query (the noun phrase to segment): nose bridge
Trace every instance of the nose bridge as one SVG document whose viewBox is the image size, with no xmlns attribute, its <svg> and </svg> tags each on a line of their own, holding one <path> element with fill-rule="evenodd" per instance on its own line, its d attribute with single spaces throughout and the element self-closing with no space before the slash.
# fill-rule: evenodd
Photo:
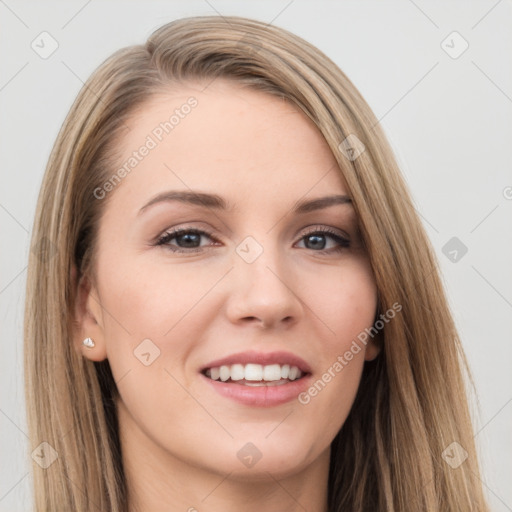
<svg viewBox="0 0 512 512">
<path fill-rule="evenodd" d="M 264 324 L 272 324 L 285 320 L 297 318 L 301 311 L 301 303 L 294 290 L 291 281 L 291 269 L 287 265 L 285 252 L 270 236 L 260 238 L 261 242 L 254 237 L 248 235 L 237 247 L 233 273 L 234 287 L 232 296 L 233 300 L 230 306 L 229 311 L 232 320 L 250 319 L 257 320 Z"/>
<path fill-rule="evenodd" d="M 286 268 L 285 261 L 286 256 L 283 249 L 269 236 L 264 237 L 260 235 L 258 240 L 252 236 L 248 236 L 241 242 L 237 245 L 236 252 L 238 257 L 235 261 L 235 267 L 244 278 L 249 280 L 252 288 L 254 288 L 261 283 L 263 289 L 269 286 L 279 287 L 284 286 L 283 280 L 286 273 L 281 270 Z M 279 274 L 284 274 L 280 279 L 278 278 Z"/>
</svg>

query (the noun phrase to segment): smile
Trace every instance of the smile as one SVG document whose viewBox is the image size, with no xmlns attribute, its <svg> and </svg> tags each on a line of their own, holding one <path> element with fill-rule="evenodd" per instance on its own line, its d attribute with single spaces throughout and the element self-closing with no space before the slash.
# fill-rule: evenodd
<svg viewBox="0 0 512 512">
<path fill-rule="evenodd" d="M 241 364 L 225 365 L 209 368 L 205 370 L 204 374 L 212 380 L 249 386 L 273 386 L 286 384 L 302 377 L 304 373 L 296 366 L 275 364 L 265 365 L 250 363 L 245 365 Z"/>
<path fill-rule="evenodd" d="M 292 401 L 308 386 L 312 378 L 310 366 L 303 359 L 296 355 L 288 352 L 278 352 L 264 353 L 253 351 L 249 351 L 228 356 L 211 362 L 200 369 L 200 373 L 205 381 L 217 394 L 243 405 L 261 407 L 272 407 Z"/>
</svg>

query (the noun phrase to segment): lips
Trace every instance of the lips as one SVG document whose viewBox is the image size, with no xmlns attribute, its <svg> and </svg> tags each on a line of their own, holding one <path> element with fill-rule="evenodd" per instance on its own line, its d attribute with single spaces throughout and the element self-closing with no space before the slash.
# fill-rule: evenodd
<svg viewBox="0 0 512 512">
<path fill-rule="evenodd" d="M 309 365 L 301 358 L 291 353 L 285 352 L 264 353 L 251 351 L 231 355 L 225 358 L 213 361 L 201 368 L 200 372 L 212 387 L 220 394 L 243 404 L 257 406 L 272 406 L 286 402 L 297 396 L 307 383 L 311 372 Z"/>
</svg>

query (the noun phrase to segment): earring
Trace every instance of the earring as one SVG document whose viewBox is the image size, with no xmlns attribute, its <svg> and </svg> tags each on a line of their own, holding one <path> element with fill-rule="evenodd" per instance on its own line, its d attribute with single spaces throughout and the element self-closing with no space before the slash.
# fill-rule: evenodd
<svg viewBox="0 0 512 512">
<path fill-rule="evenodd" d="M 83 345 L 88 348 L 93 348 L 95 345 L 94 341 L 89 337 L 86 337 L 82 342 Z"/>
</svg>

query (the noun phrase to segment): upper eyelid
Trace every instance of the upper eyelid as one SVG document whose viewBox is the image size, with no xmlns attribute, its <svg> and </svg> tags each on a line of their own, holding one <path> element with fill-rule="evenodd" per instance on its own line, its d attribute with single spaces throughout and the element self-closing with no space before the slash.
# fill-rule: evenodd
<svg viewBox="0 0 512 512">
<path fill-rule="evenodd" d="M 202 236 L 206 236 L 214 240 L 218 241 L 213 233 L 200 228 L 188 227 L 180 228 L 170 229 L 166 229 L 160 234 L 156 237 L 156 242 L 166 237 L 170 237 L 171 239 L 182 234 L 192 232 L 198 234 Z"/>
<path fill-rule="evenodd" d="M 157 237 L 156 241 L 157 243 L 161 240 L 167 237 L 171 240 L 175 237 L 183 233 L 193 232 L 209 238 L 215 242 L 221 242 L 215 234 L 202 228 L 190 227 L 184 226 L 186 227 L 180 227 L 173 229 L 166 230 Z M 315 225 L 304 228 L 307 231 L 302 231 L 298 241 L 302 240 L 305 237 L 316 233 L 320 233 L 341 238 L 350 241 L 350 236 L 338 228 L 334 228 L 320 225 Z"/>
</svg>

